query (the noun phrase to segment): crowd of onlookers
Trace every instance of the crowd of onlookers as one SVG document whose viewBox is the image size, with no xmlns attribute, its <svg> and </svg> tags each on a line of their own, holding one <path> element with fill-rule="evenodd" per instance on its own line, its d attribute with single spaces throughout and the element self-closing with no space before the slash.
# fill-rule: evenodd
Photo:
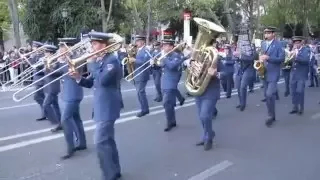
<svg viewBox="0 0 320 180">
<path fill-rule="evenodd" d="M 0 84 L 2 85 L 9 82 L 10 83 L 16 83 L 16 82 L 18 78 L 15 77 L 19 76 L 28 66 L 28 64 L 24 63 L 19 63 L 23 61 L 18 61 L 18 58 L 19 60 L 21 54 L 26 53 L 31 51 L 31 47 L 29 43 L 27 46 L 20 49 L 20 53 L 18 48 L 14 46 L 13 48 L 9 50 L 2 53 L 1 51 L 0 54 Z"/>
</svg>

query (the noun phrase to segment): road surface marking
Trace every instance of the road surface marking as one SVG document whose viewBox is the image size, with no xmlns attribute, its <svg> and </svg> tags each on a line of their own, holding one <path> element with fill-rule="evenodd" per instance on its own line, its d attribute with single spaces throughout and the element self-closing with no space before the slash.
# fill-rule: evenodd
<svg viewBox="0 0 320 180">
<path fill-rule="evenodd" d="M 233 163 L 227 160 L 226 160 L 222 162 L 209 168 L 202 172 L 188 179 L 189 180 L 206 180 L 210 177 L 215 175 L 222 171 L 226 170 L 229 167 L 233 165 Z"/>
<path fill-rule="evenodd" d="M 49 141 L 63 137 L 65 136 L 61 133 L 60 134 L 56 134 L 33 139 L 29 140 L 22 141 L 17 143 L 13 143 L 8 145 L 2 146 L 0 146 L 0 152 L 3 152 L 20 148 L 44 142 Z M 119 124 L 135 120 L 139 119 L 141 119 L 135 116 L 128 116 L 130 117 L 122 118 L 118 119 L 115 124 Z M 182 106 L 179 106 L 175 108 L 177 110 L 183 108 L 189 107 L 195 105 L 194 99 L 190 99 L 189 102 L 190 103 L 186 103 Z M 164 108 L 160 110 L 152 111 L 147 117 L 152 115 L 156 115 L 164 112 Z M 96 126 L 95 125 L 84 127 L 85 131 L 89 131 L 94 130 Z M 259 89 L 260 89 L 260 86 L 256 86 L 255 85 L 254 90 Z M 225 96 L 223 92 L 221 95 L 221 98 L 225 98 Z M 232 95 L 236 95 L 237 93 L 238 92 L 233 92 Z"/>
<path fill-rule="evenodd" d="M 21 108 L 30 106 L 39 105 L 36 103 L 30 103 L 26 104 L 16 105 L 12 106 L 0 107 L 0 111 L 4 110 L 8 110 L 17 108 Z M 135 91 L 137 90 L 133 88 L 131 89 L 126 89 L 121 91 L 122 93 L 133 92 L 131 91 Z M 145 88 L 150 89 L 155 88 L 155 86 L 148 86 Z M 85 98 L 90 98 L 94 95 L 87 95 L 85 96 L 83 97 Z M 179 85 L 183 83 L 184 82 L 180 82 Z"/>
</svg>

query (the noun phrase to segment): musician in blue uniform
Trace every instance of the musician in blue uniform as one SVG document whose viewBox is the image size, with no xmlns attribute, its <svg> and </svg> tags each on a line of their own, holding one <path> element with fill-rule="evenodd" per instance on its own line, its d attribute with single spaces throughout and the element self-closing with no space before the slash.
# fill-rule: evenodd
<svg viewBox="0 0 320 180">
<path fill-rule="evenodd" d="M 141 107 L 141 111 L 137 114 L 137 117 L 141 117 L 146 115 L 149 114 L 149 107 L 147 98 L 146 91 L 145 91 L 147 83 L 150 77 L 150 70 L 145 68 L 150 64 L 146 63 L 151 58 L 147 48 L 145 44 L 146 37 L 144 36 L 136 36 L 135 38 L 138 51 L 136 57 L 136 59 L 132 58 L 130 58 L 131 63 L 134 63 L 135 67 L 135 69 L 139 68 L 139 70 L 135 71 L 134 76 L 136 76 L 136 79 L 135 77 L 134 82 L 137 92 L 138 99 Z M 145 64 L 145 67 L 141 67 L 141 66 Z M 136 75 L 138 74 L 141 74 L 137 76 Z M 145 72 L 140 72 L 143 71 Z"/>
<path fill-rule="evenodd" d="M 83 90 L 73 78 L 67 75 L 62 78 L 61 83 L 61 91 L 62 95 L 61 98 L 63 102 L 63 109 L 62 113 L 61 122 L 63 129 L 63 131 L 67 146 L 67 151 L 66 155 L 62 156 L 62 159 L 67 159 L 72 157 L 75 151 L 84 150 L 87 148 L 86 141 L 85 133 L 82 120 L 80 114 L 80 104 L 83 98 Z M 67 48 L 72 46 L 77 43 L 77 38 L 59 38 L 59 51 L 63 52 L 67 51 Z M 60 70 L 60 74 L 64 74 L 68 72 L 68 68 L 67 63 L 68 60 L 66 56 L 69 56 L 69 58 L 75 58 L 77 57 L 68 54 L 64 57 L 61 57 L 59 61 L 59 67 L 66 66 Z M 77 141 L 77 145 L 75 145 L 74 134 L 75 134 Z M 64 46 L 67 45 L 68 47 Z"/>
<path fill-rule="evenodd" d="M 161 83 L 161 76 L 162 72 L 161 67 L 155 64 L 152 67 L 152 73 L 157 94 L 155 99 L 154 100 L 154 101 L 159 102 L 163 101 L 162 100 Z M 160 42 L 156 42 L 155 41 L 153 50 L 151 54 L 152 56 L 152 58 L 157 58 L 161 57 L 161 44 Z"/>
<path fill-rule="evenodd" d="M 311 55 L 310 56 L 309 72 L 310 76 L 309 74 L 309 80 L 310 82 L 309 87 L 315 87 L 313 86 L 319 87 L 319 84 L 317 74 L 317 61 L 315 57 L 316 52 L 317 54 L 316 46 L 315 42 L 312 42 L 312 43 L 309 48 L 310 48 Z"/>
<path fill-rule="evenodd" d="M 189 59 L 191 54 L 187 54 L 187 55 L 184 54 L 182 49 L 185 48 L 181 45 L 177 48 L 176 48 L 175 52 L 179 54 L 182 57 L 180 58 L 184 60 L 182 61 Z M 176 95 L 176 97 L 179 102 L 180 106 L 182 106 L 184 104 L 185 100 L 185 99 L 182 95 L 179 89 L 177 87 L 176 92 L 177 90 Z M 179 79 L 181 79 L 182 74 L 184 66 L 183 65 L 183 64 L 179 67 L 180 77 Z M 171 37 L 173 38 L 172 35 Z"/>
<path fill-rule="evenodd" d="M 53 79 L 54 80 L 60 76 L 60 72 L 56 71 L 55 70 L 59 68 L 59 64 L 57 63 L 53 63 L 53 65 L 49 68 L 46 66 L 44 70 L 45 74 L 46 78 L 45 76 L 44 82 L 46 86 L 44 89 L 45 94 L 45 98 L 43 103 L 43 107 L 46 115 L 50 122 L 54 124 L 58 125 L 50 131 L 55 132 L 62 130 L 61 121 L 60 122 L 61 114 L 60 109 L 58 101 L 58 95 L 60 92 L 60 81 L 57 81 L 53 82 Z M 44 45 L 45 49 L 45 56 L 42 58 L 46 58 L 52 55 L 56 52 L 57 48 L 56 46 L 52 45 Z"/>
<path fill-rule="evenodd" d="M 234 67 L 235 61 L 233 57 L 233 53 L 230 45 L 226 45 L 225 49 L 226 55 L 226 57 L 222 59 L 223 66 L 223 70 L 225 75 L 223 79 L 224 82 L 226 87 L 226 98 L 230 98 L 231 97 L 232 89 L 233 77 L 234 71 Z"/>
<path fill-rule="evenodd" d="M 43 106 L 43 102 L 45 97 L 44 90 L 42 90 L 44 89 L 38 90 L 43 87 L 44 83 L 44 81 L 40 81 L 35 84 L 36 92 L 34 95 L 34 99 L 39 105 L 41 109 L 41 117 L 35 120 L 40 121 L 45 120 L 47 119 L 45 113 Z M 35 64 L 40 63 L 39 61 L 42 56 L 43 58 L 43 54 L 42 53 L 38 53 L 30 57 L 30 63 L 35 66 L 35 69 L 33 77 L 33 82 L 37 81 L 43 77 L 44 76 L 44 72 L 42 71 L 44 66 L 42 65 L 37 65 Z M 35 50 L 38 48 L 42 47 L 44 45 L 40 42 L 34 41 L 32 43 L 32 49 Z"/>
<path fill-rule="evenodd" d="M 177 93 L 178 84 L 180 79 L 180 69 L 184 60 L 183 60 L 179 54 L 175 52 L 170 52 L 165 58 L 161 60 L 160 65 L 162 68 L 161 86 L 163 95 L 163 104 L 165 111 L 167 123 L 165 128 L 164 130 L 165 132 L 169 131 L 173 128 L 176 127 L 176 122 L 175 109 Z M 174 47 L 175 40 L 165 39 L 162 42 L 162 48 L 164 53 L 167 53 L 171 51 Z M 151 64 L 155 64 L 155 63 L 152 59 Z"/>
<path fill-rule="evenodd" d="M 293 36 L 292 40 L 294 44 L 294 48 L 293 50 L 295 54 L 295 58 L 293 60 L 293 64 L 292 66 L 290 79 L 291 89 L 292 100 L 293 108 L 291 112 L 290 110 L 290 114 L 303 114 L 304 110 L 304 102 L 305 88 L 305 84 L 308 79 L 308 76 L 310 56 L 311 53 L 309 48 L 303 46 L 303 42 L 304 38 L 300 36 Z"/>
<path fill-rule="evenodd" d="M 290 95 L 290 73 L 292 65 L 292 61 L 288 61 L 285 65 L 284 63 L 284 67 L 282 67 L 282 73 L 285 83 L 285 91 L 284 96 L 286 97 Z M 293 47 L 292 44 L 287 44 L 286 51 L 285 49 L 287 58 L 290 58 L 290 52 L 291 52 Z"/>
<path fill-rule="evenodd" d="M 195 97 L 196 104 L 198 113 L 198 117 L 201 122 L 203 129 L 203 133 L 202 140 L 195 145 L 198 146 L 203 146 L 205 151 L 212 149 L 213 142 L 214 136 L 215 138 L 215 133 L 212 127 L 212 124 L 213 120 L 216 116 L 215 114 L 217 101 L 220 99 L 220 80 L 224 75 L 223 71 L 220 74 L 220 70 L 224 67 L 222 63 L 219 59 L 216 63 L 217 63 L 217 69 L 211 68 L 209 68 L 207 73 L 211 76 L 211 79 L 203 94 L 196 96 Z M 214 38 L 210 44 L 214 44 L 216 38 Z M 192 59 L 190 63 L 192 67 Z"/>
<path fill-rule="evenodd" d="M 248 86 L 254 75 L 254 70 L 253 66 L 254 62 L 254 51 L 251 46 L 250 42 L 244 41 L 243 42 L 239 42 L 239 43 L 241 47 L 237 47 L 238 49 L 234 54 L 238 62 L 239 67 L 235 68 L 235 74 L 234 78 L 235 86 L 236 87 L 238 92 L 239 104 L 236 108 L 239 108 L 240 111 L 244 111 L 246 107 L 247 101 L 247 93 Z"/>
<path fill-rule="evenodd" d="M 258 58 L 263 61 L 264 61 L 264 65 L 266 73 L 265 74 L 264 83 L 266 102 L 267 107 L 268 111 L 268 118 L 265 123 L 267 127 L 271 127 L 271 125 L 275 122 L 276 118 L 275 106 L 275 102 L 277 98 L 277 83 L 279 80 L 280 76 L 280 72 L 281 66 L 285 59 L 285 54 L 282 43 L 281 42 L 275 39 L 276 34 L 275 32 L 276 28 L 272 27 L 267 27 L 264 31 L 264 35 L 266 40 L 262 42 L 261 47 L 261 49 L 263 54 Z"/>
<path fill-rule="evenodd" d="M 119 90 L 121 75 L 121 65 L 117 57 L 114 53 L 107 53 L 100 57 L 97 57 L 96 60 L 99 65 L 89 77 L 84 78 L 77 72 L 69 72 L 76 79 L 80 86 L 88 88 L 94 88 L 93 102 L 94 116 L 94 121 L 96 122 L 95 137 L 95 143 L 96 147 L 103 180 L 115 180 L 121 177 L 121 170 L 119 160 L 118 152 L 115 140 L 115 131 L 114 126 L 115 122 L 120 116 L 121 104 Z M 90 32 L 89 36 L 91 40 L 92 47 L 94 51 L 100 50 L 111 44 L 110 39 L 112 38 L 112 34 L 97 32 Z"/>
</svg>

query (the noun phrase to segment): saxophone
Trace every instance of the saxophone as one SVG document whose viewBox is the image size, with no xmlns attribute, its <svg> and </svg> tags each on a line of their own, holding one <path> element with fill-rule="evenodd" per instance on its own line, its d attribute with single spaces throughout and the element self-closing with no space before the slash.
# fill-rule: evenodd
<svg viewBox="0 0 320 180">
<path fill-rule="evenodd" d="M 257 60 L 255 60 L 254 64 L 254 68 L 255 68 L 257 72 L 259 77 L 261 78 L 259 79 L 263 79 L 265 78 L 265 74 L 266 70 L 264 63 L 260 58 L 260 56 L 262 56 L 263 55 L 262 50 L 260 50 L 259 55 L 259 59 Z"/>
</svg>

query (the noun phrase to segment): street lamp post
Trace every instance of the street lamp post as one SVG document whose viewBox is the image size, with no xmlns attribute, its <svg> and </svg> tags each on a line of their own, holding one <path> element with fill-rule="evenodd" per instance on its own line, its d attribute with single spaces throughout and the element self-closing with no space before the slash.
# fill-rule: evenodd
<svg viewBox="0 0 320 180">
<path fill-rule="evenodd" d="M 66 36 L 67 28 L 67 24 L 68 10 L 65 8 L 63 8 L 62 11 L 62 16 L 64 20 L 64 36 Z"/>
</svg>

